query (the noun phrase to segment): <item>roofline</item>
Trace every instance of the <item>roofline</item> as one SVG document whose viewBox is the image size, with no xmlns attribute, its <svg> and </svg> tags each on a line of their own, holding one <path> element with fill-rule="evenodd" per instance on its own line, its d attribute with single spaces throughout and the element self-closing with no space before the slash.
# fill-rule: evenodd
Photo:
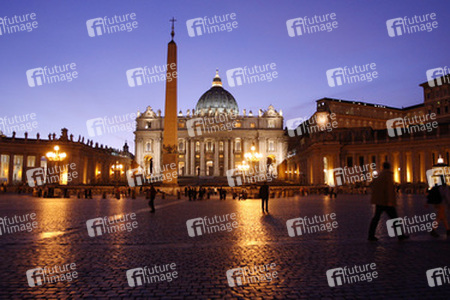
<svg viewBox="0 0 450 300">
<path fill-rule="evenodd" d="M 370 106 L 380 108 L 386 108 L 396 110 L 403 110 L 402 108 L 398 108 L 384 105 L 380 104 L 376 104 L 364 102 L 363 101 L 351 100 L 338 99 L 334 98 L 325 97 L 317 100 L 315 101 L 317 102 L 325 100 L 329 100 L 335 102 L 341 102 L 351 104 L 362 104 L 365 106 Z"/>
</svg>

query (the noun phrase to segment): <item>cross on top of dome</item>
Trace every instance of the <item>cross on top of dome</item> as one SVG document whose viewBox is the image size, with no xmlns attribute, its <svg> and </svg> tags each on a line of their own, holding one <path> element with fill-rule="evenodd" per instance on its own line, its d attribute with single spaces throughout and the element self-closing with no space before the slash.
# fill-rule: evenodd
<svg viewBox="0 0 450 300">
<path fill-rule="evenodd" d="M 222 82 L 220 77 L 219 76 L 219 71 L 220 70 L 216 69 L 216 74 L 214 78 L 212 83 L 212 87 L 218 86 L 222 87 Z"/>
</svg>

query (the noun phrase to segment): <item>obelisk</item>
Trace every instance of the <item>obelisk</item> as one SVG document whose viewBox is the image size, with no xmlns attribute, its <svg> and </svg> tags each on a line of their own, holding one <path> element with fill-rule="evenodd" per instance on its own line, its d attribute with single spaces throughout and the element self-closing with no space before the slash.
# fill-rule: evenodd
<svg viewBox="0 0 450 300">
<path fill-rule="evenodd" d="M 176 21 L 173 17 L 170 21 L 172 22 L 172 29 L 171 33 L 172 39 L 168 44 L 167 68 L 165 104 L 163 139 L 163 153 L 162 157 L 163 183 L 165 185 L 178 185 L 177 176 L 173 176 L 174 172 L 178 175 L 178 130 L 177 107 L 177 46 L 173 39 L 174 37 L 174 22 Z"/>
</svg>

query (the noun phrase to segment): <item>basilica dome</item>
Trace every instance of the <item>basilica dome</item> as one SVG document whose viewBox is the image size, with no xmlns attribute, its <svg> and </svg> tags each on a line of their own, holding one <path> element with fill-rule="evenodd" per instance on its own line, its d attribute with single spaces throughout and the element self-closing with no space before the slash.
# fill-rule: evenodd
<svg viewBox="0 0 450 300">
<path fill-rule="evenodd" d="M 211 112 L 214 113 L 217 111 L 220 113 L 227 112 L 231 112 L 235 114 L 239 112 L 237 103 L 234 97 L 227 91 L 222 87 L 222 83 L 221 79 L 218 74 L 216 70 L 216 74 L 213 80 L 212 87 L 206 92 L 201 96 L 197 103 L 195 110 L 195 114 L 200 114 L 203 109 L 203 113 L 208 113 L 211 108 Z"/>
</svg>

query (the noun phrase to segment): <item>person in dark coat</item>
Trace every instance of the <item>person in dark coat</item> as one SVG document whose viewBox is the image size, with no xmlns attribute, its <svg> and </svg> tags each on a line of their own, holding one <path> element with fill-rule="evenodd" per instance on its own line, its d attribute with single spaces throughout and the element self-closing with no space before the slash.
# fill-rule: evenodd
<svg viewBox="0 0 450 300">
<path fill-rule="evenodd" d="M 157 192 L 153 185 L 151 185 L 149 190 L 150 198 L 149 203 L 148 203 L 150 207 L 150 212 L 153 213 L 155 212 L 154 201 L 156 197 Z"/>
<path fill-rule="evenodd" d="M 386 161 L 383 165 L 383 169 L 380 173 L 378 177 L 373 181 L 372 188 L 371 202 L 375 205 L 375 213 L 370 224 L 368 240 L 371 241 L 376 241 L 378 240 L 375 236 L 376 229 L 378 225 L 381 216 L 383 212 L 386 212 L 390 219 L 393 219 L 398 217 L 396 209 L 396 194 L 394 182 L 390 164 Z M 401 235 L 397 237 L 400 241 L 410 237 L 406 235 Z"/>
<path fill-rule="evenodd" d="M 266 181 L 261 187 L 259 193 L 260 198 L 261 196 L 262 202 L 262 211 L 268 213 L 269 213 L 268 209 L 269 191 L 269 187 Z"/>
</svg>

